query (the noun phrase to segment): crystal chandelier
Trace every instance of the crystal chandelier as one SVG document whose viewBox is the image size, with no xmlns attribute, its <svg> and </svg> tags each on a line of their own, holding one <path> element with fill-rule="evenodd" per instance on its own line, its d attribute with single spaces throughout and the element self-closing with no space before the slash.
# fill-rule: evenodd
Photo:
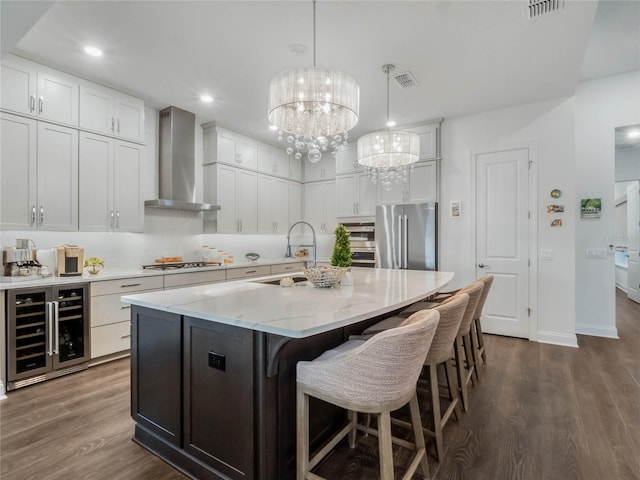
<svg viewBox="0 0 640 480">
<path fill-rule="evenodd" d="M 313 67 L 293 68 L 279 73 L 271 80 L 269 93 L 268 117 L 271 124 L 278 128 L 279 140 L 285 139 L 290 144 L 286 152 L 291 155 L 295 152 L 295 158 L 300 159 L 306 152 L 310 162 L 315 163 L 321 159 L 322 153 L 328 151 L 335 155 L 335 151 L 338 146 L 347 142 L 349 130 L 357 124 L 359 112 L 359 86 L 351 76 L 339 71 L 316 67 L 316 1 L 313 0 Z"/>
<path fill-rule="evenodd" d="M 400 183 L 407 180 L 408 173 L 414 163 L 418 161 L 420 145 L 419 138 L 416 133 L 407 131 L 393 131 L 388 128 L 393 125 L 389 119 L 389 88 L 390 72 L 394 70 L 394 65 L 387 64 L 382 66 L 382 70 L 387 74 L 387 129 L 371 132 L 359 138 L 357 142 L 357 161 L 369 175 L 373 183 L 380 183 L 385 190 L 391 190 L 393 183 Z"/>
</svg>

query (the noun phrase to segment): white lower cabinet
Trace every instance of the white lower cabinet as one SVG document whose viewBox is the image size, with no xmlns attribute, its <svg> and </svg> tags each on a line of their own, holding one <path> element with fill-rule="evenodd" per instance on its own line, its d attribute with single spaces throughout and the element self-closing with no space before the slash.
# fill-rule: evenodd
<svg viewBox="0 0 640 480">
<path fill-rule="evenodd" d="M 125 294 L 146 292 L 163 289 L 163 276 L 156 276 L 92 282 L 91 287 L 91 352 L 92 360 L 108 356 L 113 356 L 119 353 L 126 354 L 130 347 L 130 304 L 121 302 L 120 297 Z"/>
<path fill-rule="evenodd" d="M 81 231 L 104 231 L 143 232 L 144 214 L 140 191 L 140 183 L 143 146 L 128 142 L 116 140 L 104 136 L 81 132 L 79 144 L 79 227 Z"/>
<path fill-rule="evenodd" d="M 226 271 L 226 277 L 227 281 L 237 280 L 246 278 L 250 278 L 270 275 L 271 271 L 271 267 L 267 265 L 265 266 L 244 267 L 240 268 L 231 268 Z"/>
<path fill-rule="evenodd" d="M 276 274 L 291 273 L 300 272 L 304 270 L 305 266 L 304 262 L 297 262 L 292 263 L 288 263 L 271 265 L 271 274 Z"/>
<path fill-rule="evenodd" d="M 193 272 L 174 274 L 164 276 L 164 288 L 165 290 L 185 287 L 206 284 L 224 282 L 226 278 L 225 270 L 208 270 L 210 271 Z"/>
</svg>

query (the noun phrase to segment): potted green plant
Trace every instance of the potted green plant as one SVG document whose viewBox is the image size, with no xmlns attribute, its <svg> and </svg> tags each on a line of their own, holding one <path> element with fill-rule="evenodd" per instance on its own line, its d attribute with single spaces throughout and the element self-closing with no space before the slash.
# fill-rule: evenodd
<svg viewBox="0 0 640 480">
<path fill-rule="evenodd" d="M 88 269 L 87 271 L 93 275 L 97 275 L 104 266 L 104 262 L 101 258 L 97 257 L 91 257 L 84 260 L 84 267 Z"/>
<path fill-rule="evenodd" d="M 335 267 L 342 267 L 348 269 L 343 278 L 341 285 L 351 285 L 352 283 L 350 268 L 352 264 L 352 255 L 350 243 L 350 234 L 342 224 L 339 224 L 334 232 L 335 236 L 335 241 L 332 255 L 330 259 L 331 265 Z"/>
</svg>

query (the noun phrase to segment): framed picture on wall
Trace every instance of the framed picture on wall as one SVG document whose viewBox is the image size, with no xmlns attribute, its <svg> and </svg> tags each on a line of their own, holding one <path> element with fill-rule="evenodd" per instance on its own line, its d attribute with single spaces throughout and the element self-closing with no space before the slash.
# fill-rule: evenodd
<svg viewBox="0 0 640 480">
<path fill-rule="evenodd" d="M 600 218 L 601 214 L 601 198 L 591 198 L 589 199 L 581 199 L 581 218 L 586 219 Z"/>
</svg>

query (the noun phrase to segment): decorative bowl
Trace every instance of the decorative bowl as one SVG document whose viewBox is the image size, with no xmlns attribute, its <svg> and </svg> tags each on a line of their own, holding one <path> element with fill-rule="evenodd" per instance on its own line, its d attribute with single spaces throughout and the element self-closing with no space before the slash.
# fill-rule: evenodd
<svg viewBox="0 0 640 480">
<path fill-rule="evenodd" d="M 345 267 L 323 266 L 321 267 L 313 267 L 305 269 L 304 273 L 307 279 L 317 288 L 332 288 L 340 284 L 340 282 L 347 270 Z"/>
<path fill-rule="evenodd" d="M 255 261 L 259 259 L 260 257 L 260 255 L 256 253 L 250 252 L 245 255 L 245 257 L 250 261 Z"/>
</svg>

